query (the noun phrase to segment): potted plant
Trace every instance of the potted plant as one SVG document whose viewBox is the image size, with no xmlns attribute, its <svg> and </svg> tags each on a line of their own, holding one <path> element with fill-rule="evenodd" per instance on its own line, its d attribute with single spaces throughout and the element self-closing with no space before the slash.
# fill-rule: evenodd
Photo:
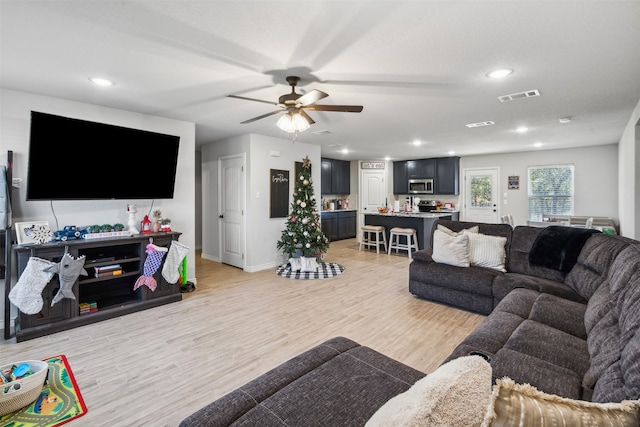
<svg viewBox="0 0 640 427">
<path fill-rule="evenodd" d="M 90 226 L 89 229 L 91 233 L 99 233 L 100 231 L 100 226 L 96 224 Z"/>
<path fill-rule="evenodd" d="M 161 228 L 161 226 L 160 221 L 162 216 L 162 212 L 160 210 L 156 210 L 153 212 L 153 216 L 155 219 L 152 226 L 153 230 L 153 232 L 159 232 Z"/>
<path fill-rule="evenodd" d="M 113 227 L 114 231 L 118 231 L 117 232 L 125 230 L 124 229 L 124 225 L 120 223 L 117 223 L 113 225 Z"/>
<path fill-rule="evenodd" d="M 104 224 L 100 226 L 100 232 L 110 232 L 112 230 L 112 226 L 109 224 Z"/>
<path fill-rule="evenodd" d="M 160 220 L 161 231 L 164 232 L 171 232 L 171 219 L 167 218 L 164 218 Z"/>
</svg>

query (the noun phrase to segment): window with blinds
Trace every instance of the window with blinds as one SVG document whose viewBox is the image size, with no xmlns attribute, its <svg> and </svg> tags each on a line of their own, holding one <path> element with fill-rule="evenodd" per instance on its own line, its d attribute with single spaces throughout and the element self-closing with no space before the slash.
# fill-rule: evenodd
<svg viewBox="0 0 640 427">
<path fill-rule="evenodd" d="M 543 215 L 573 215 L 574 201 L 574 165 L 553 165 L 551 166 L 537 166 L 528 168 L 528 216 L 530 221 L 542 221 Z"/>
</svg>

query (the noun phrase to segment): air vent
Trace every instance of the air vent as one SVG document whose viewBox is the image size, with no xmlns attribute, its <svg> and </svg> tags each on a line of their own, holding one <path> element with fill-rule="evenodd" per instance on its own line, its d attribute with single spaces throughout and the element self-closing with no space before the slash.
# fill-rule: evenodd
<svg viewBox="0 0 640 427">
<path fill-rule="evenodd" d="M 497 97 L 499 98 L 500 102 L 506 102 L 521 99 L 533 97 L 540 96 L 540 92 L 537 90 L 530 90 L 528 91 L 521 92 Z"/>
<path fill-rule="evenodd" d="M 312 134 L 317 135 L 325 135 L 333 133 L 329 130 L 320 130 L 318 131 L 311 132 Z"/>
<path fill-rule="evenodd" d="M 489 126 L 495 124 L 495 122 L 491 121 L 483 121 L 485 122 L 480 122 L 476 123 L 466 124 L 467 127 L 472 128 L 478 127 Z"/>
</svg>

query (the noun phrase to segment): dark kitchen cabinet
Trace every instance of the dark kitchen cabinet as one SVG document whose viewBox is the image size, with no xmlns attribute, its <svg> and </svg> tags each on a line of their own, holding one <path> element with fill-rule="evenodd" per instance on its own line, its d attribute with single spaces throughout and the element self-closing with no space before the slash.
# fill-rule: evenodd
<svg viewBox="0 0 640 427">
<path fill-rule="evenodd" d="M 321 165 L 322 169 L 321 174 L 321 195 L 350 195 L 350 162 L 335 159 L 321 158 Z"/>
<path fill-rule="evenodd" d="M 407 165 L 407 161 L 398 161 L 393 163 L 393 193 L 397 195 L 408 194 L 408 188 Z"/>
<path fill-rule="evenodd" d="M 323 158 L 321 161 L 321 194 L 323 195 L 327 194 L 331 194 L 332 178 L 332 160 Z"/>
<path fill-rule="evenodd" d="M 334 211 L 332 212 L 323 212 L 321 215 L 321 228 L 324 235 L 331 241 L 341 240 L 356 237 L 356 211 Z"/>
<path fill-rule="evenodd" d="M 420 159 L 418 160 L 413 160 L 407 161 L 407 179 L 432 179 L 435 177 L 436 161 L 435 159 Z"/>
<path fill-rule="evenodd" d="M 333 241 L 338 240 L 338 212 L 323 212 L 321 215 L 321 227 L 322 231 L 325 236 L 329 241 Z"/>
<path fill-rule="evenodd" d="M 459 195 L 459 157 L 445 157 L 436 159 L 435 193 L 435 194 L 442 195 Z"/>
<path fill-rule="evenodd" d="M 344 212 L 338 212 L 338 238 L 339 240 L 351 238 L 356 238 L 356 211 L 346 211 Z"/>
</svg>

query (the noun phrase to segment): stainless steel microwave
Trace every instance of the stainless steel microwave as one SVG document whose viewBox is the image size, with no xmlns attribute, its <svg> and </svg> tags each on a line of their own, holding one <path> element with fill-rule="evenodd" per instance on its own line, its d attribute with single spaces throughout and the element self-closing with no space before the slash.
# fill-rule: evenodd
<svg viewBox="0 0 640 427">
<path fill-rule="evenodd" d="M 408 190 L 409 194 L 433 194 L 434 192 L 433 183 L 433 179 L 410 179 L 408 182 Z"/>
</svg>

